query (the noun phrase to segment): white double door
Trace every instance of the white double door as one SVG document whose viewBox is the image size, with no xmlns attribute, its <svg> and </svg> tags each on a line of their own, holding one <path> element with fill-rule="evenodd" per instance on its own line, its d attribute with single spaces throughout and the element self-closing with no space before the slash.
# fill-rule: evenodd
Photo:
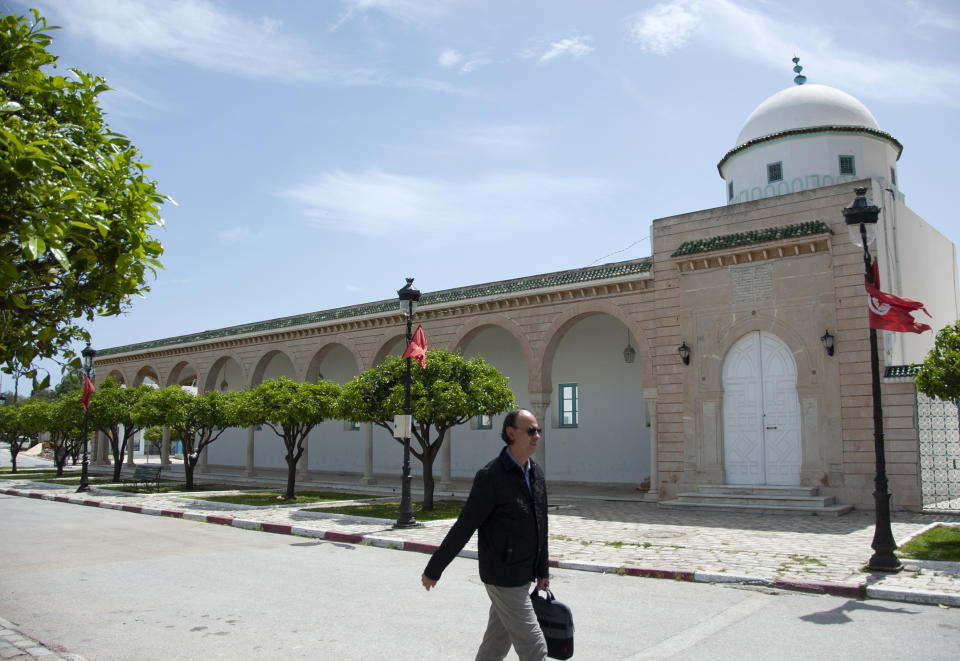
<svg viewBox="0 0 960 661">
<path fill-rule="evenodd" d="M 796 363 L 787 345 L 771 333 L 754 331 L 739 339 L 728 352 L 723 368 L 723 428 L 724 464 L 727 484 L 776 485 L 799 485 L 802 458 L 801 413 L 796 389 L 797 377 Z"/>
</svg>

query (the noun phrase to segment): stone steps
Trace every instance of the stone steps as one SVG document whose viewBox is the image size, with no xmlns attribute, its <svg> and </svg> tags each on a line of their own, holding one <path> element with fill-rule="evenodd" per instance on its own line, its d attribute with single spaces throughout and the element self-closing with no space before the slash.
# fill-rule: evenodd
<svg viewBox="0 0 960 661">
<path fill-rule="evenodd" d="M 839 516 L 850 512 L 853 508 L 849 505 L 837 504 L 833 496 L 821 496 L 817 487 L 749 485 L 703 485 L 698 487 L 696 492 L 680 492 L 674 500 L 662 501 L 658 504 L 660 508 L 673 509 L 790 515 L 810 515 Z"/>
</svg>

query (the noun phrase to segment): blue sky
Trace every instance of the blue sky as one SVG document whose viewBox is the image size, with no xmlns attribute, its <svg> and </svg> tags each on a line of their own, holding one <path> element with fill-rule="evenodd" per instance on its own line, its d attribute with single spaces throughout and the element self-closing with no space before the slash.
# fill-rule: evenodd
<svg viewBox="0 0 960 661">
<path fill-rule="evenodd" d="M 744 120 L 763 99 L 792 84 L 792 56 L 798 55 L 810 82 L 835 86 L 857 96 L 905 147 L 897 173 L 908 205 L 956 243 L 960 240 L 950 155 L 960 154 L 960 7 L 953 2 L 873 0 L 783 2 L 768 0 L 565 1 L 345 0 L 264 2 L 241 0 L 0 0 L 7 13 L 37 7 L 58 30 L 53 45 L 61 70 L 71 66 L 104 76 L 114 90 L 100 97 L 111 127 L 133 139 L 163 191 L 179 203 L 164 207 L 164 270 L 125 316 L 96 320 L 90 327 L 95 347 L 101 348 L 393 297 L 409 275 L 423 292 L 650 255 L 649 226 L 655 218 L 724 205 L 724 187 L 715 165 L 733 145 Z"/>
</svg>

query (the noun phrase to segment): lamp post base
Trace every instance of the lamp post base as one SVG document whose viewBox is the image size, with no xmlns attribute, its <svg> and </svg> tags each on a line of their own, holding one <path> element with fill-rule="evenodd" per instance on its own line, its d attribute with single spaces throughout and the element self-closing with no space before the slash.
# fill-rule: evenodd
<svg viewBox="0 0 960 661">
<path fill-rule="evenodd" d="M 398 519 L 392 528 L 398 529 L 401 528 L 411 528 L 419 525 L 416 520 L 413 514 L 411 488 L 410 451 L 409 438 L 405 438 L 404 443 L 403 466 L 401 485 L 401 500 L 398 515 Z"/>
</svg>

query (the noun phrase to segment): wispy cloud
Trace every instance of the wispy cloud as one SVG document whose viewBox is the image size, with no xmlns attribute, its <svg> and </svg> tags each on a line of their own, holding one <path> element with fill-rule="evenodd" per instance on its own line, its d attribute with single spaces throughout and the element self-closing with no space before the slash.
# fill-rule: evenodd
<svg viewBox="0 0 960 661">
<path fill-rule="evenodd" d="M 682 47 L 688 42 L 693 32 L 701 22 L 701 10 L 698 3 L 686 0 L 657 4 L 647 11 L 640 14 L 636 17 L 631 28 L 631 35 L 641 46 L 644 51 L 665 55 Z"/>
<path fill-rule="evenodd" d="M 910 17 L 911 27 L 916 30 L 947 31 L 960 31 L 960 17 L 943 12 L 937 7 L 932 7 L 929 3 L 911 0 L 906 3 L 906 9 Z"/>
<path fill-rule="evenodd" d="M 474 55 L 466 56 L 462 54 L 455 49 L 445 49 L 438 57 L 437 61 L 440 66 L 446 68 L 456 68 L 462 73 L 470 73 L 482 66 L 489 64 L 491 61 L 488 57 L 481 55 Z"/>
<path fill-rule="evenodd" d="M 563 39 L 559 41 L 551 43 L 548 49 L 538 57 L 538 63 L 543 64 L 549 61 L 565 55 L 569 56 L 575 59 L 579 59 L 593 52 L 594 47 L 589 44 L 593 38 L 589 36 L 577 36 Z"/>
<path fill-rule="evenodd" d="M 592 199 L 607 189 L 605 181 L 590 177 L 561 176 L 527 172 L 488 173 L 461 182 L 375 171 L 353 172 L 334 171 L 323 173 L 307 182 L 280 192 L 281 196 L 300 208 L 310 222 L 320 227 L 374 237 L 394 236 L 398 230 L 415 233 L 429 244 L 445 244 L 473 235 L 504 231 L 518 227 L 559 226 L 573 221 Z"/>
<path fill-rule="evenodd" d="M 226 72 L 243 77 L 262 78 L 291 82 L 312 81 L 352 84 L 369 84 L 376 78 L 371 71 L 338 63 L 316 50 L 313 41 L 300 37 L 277 20 L 266 16 L 248 19 L 230 11 L 230 6 L 205 0 L 146 0 L 118 2 L 111 0 L 74 0 L 64 3 L 37 0 L 39 4 L 49 6 L 49 12 L 57 15 L 74 34 L 87 37 L 122 57 L 146 57 L 179 61 L 203 69 Z"/>
<path fill-rule="evenodd" d="M 218 232 L 218 236 L 219 242 L 223 245 L 234 245 L 240 243 L 246 243 L 258 241 L 263 238 L 263 233 L 252 230 L 247 227 L 236 227 Z"/>
<path fill-rule="evenodd" d="M 813 19 L 798 24 L 796 11 L 764 3 L 756 5 L 730 0 L 667 0 L 629 18 L 628 25 L 631 38 L 646 52 L 658 55 L 668 55 L 682 48 L 695 45 L 725 52 L 770 67 L 784 69 L 786 86 L 789 56 L 799 52 L 810 82 L 826 83 L 846 90 L 864 98 L 882 96 L 883 100 L 905 103 L 930 103 L 951 106 L 960 105 L 960 69 L 950 60 L 921 61 L 888 58 L 874 51 L 867 53 L 851 49 L 840 35 Z M 915 21 L 939 20 L 915 10 L 927 7 L 913 2 Z M 782 58 L 771 57 L 782 52 Z"/>
<path fill-rule="evenodd" d="M 546 126 L 534 124 L 511 124 L 507 125 L 482 126 L 465 129 L 455 134 L 452 138 L 457 142 L 481 152 L 489 156 L 513 158 L 527 154 L 542 141 L 548 132 Z"/>
<path fill-rule="evenodd" d="M 442 52 L 438 58 L 438 64 L 443 67 L 448 68 L 455 67 L 463 61 L 463 56 L 454 49 L 447 49 Z"/>
</svg>

